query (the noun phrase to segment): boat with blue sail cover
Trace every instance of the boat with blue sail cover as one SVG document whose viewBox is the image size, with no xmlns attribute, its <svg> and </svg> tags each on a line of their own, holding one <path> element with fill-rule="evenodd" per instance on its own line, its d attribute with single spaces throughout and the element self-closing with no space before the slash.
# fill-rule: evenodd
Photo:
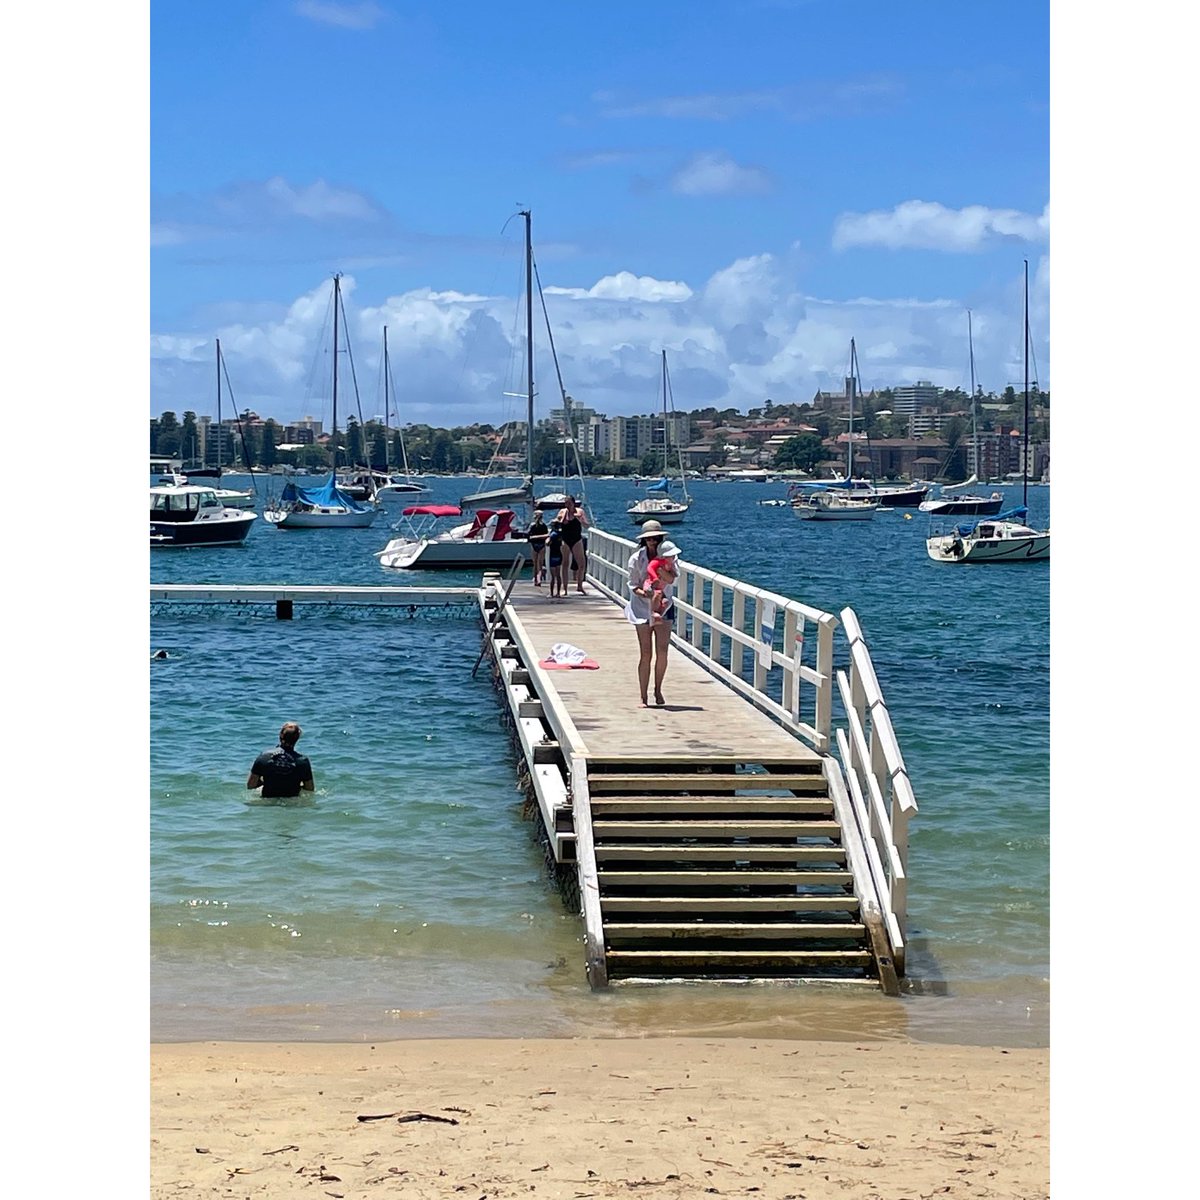
<svg viewBox="0 0 1200 1200">
<path fill-rule="evenodd" d="M 309 488 L 299 486 L 291 479 L 286 483 L 277 502 L 269 503 L 263 512 L 264 520 L 281 529 L 314 528 L 365 528 L 371 526 L 380 509 L 371 501 L 361 501 L 339 484 L 337 458 L 338 342 L 339 318 L 342 310 L 340 284 L 341 275 L 335 275 L 333 282 L 332 429 L 331 443 L 333 458 L 333 467 L 327 480 L 321 485 Z"/>
<path fill-rule="evenodd" d="M 316 487 L 302 487 L 290 478 L 284 486 L 277 504 L 265 510 L 264 519 L 280 528 L 367 528 L 373 523 L 379 511 L 375 505 L 355 499 L 340 487 L 335 477 L 331 476 Z"/>
</svg>

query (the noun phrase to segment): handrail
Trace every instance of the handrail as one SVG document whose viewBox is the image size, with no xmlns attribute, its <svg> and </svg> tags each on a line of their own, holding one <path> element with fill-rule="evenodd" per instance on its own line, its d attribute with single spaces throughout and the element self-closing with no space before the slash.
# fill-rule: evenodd
<svg viewBox="0 0 1200 1200">
<path fill-rule="evenodd" d="M 606 986 L 607 978 L 603 924 L 599 898 L 598 866 L 595 853 L 585 748 L 565 706 L 554 688 L 546 687 L 544 671 L 535 663 L 528 663 L 530 685 L 541 702 L 543 718 L 555 735 L 567 769 L 568 803 L 572 811 L 578 879 L 585 934 L 586 969 L 591 987 L 598 988 Z M 532 645 L 516 612 L 508 609 L 505 620 L 518 645 Z M 488 580 L 498 600 L 502 593 L 500 578 L 492 575 Z"/>
<path fill-rule="evenodd" d="M 908 824 L 918 806 L 859 620 L 848 606 L 837 616 L 680 559 L 675 601 L 679 616 L 672 631 L 671 644 L 827 757 L 827 771 L 836 772 L 838 761 L 845 776 L 845 803 L 854 818 L 853 836 L 860 838 L 870 877 L 862 880 L 863 895 L 878 897 L 897 972 L 903 975 L 907 905 Z M 628 598 L 628 560 L 637 543 L 594 527 L 588 529 L 588 582 L 622 605 Z M 842 630 L 849 662 L 848 672 L 834 669 L 835 635 Z M 843 711 L 835 737 L 833 727 L 835 686 Z"/>
<path fill-rule="evenodd" d="M 837 740 L 840 757 L 854 796 L 863 835 L 873 848 L 872 871 L 888 913 L 897 970 L 903 973 L 905 924 L 907 912 L 907 884 L 908 824 L 919 809 L 858 618 L 851 608 L 844 608 L 839 616 L 849 647 L 849 671 L 837 671 L 838 690 L 845 709 L 848 733 L 839 730 Z"/>
<path fill-rule="evenodd" d="M 673 645 L 819 751 L 828 753 L 831 735 L 834 633 L 838 621 L 833 615 L 765 589 L 758 588 L 680 559 L 674 604 L 681 615 L 670 637 Z M 637 543 L 594 527 L 588 530 L 588 581 L 616 602 L 624 604 L 628 597 L 628 560 Z M 816 636 L 806 636 L 811 626 Z"/>
</svg>

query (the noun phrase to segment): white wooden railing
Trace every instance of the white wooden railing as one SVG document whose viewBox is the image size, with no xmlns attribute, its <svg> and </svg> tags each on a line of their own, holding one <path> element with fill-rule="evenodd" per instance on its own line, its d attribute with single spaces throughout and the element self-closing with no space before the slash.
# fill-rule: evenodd
<svg viewBox="0 0 1200 1200">
<path fill-rule="evenodd" d="M 918 806 L 857 616 L 849 607 L 841 612 L 842 625 L 849 648 L 849 668 L 837 670 L 837 684 L 846 715 L 846 728 L 836 731 L 839 756 L 845 773 L 855 818 L 866 849 L 876 892 L 880 898 L 899 974 L 903 974 L 907 899 L 908 825 Z"/>
<path fill-rule="evenodd" d="M 863 903 L 882 912 L 898 973 L 903 974 L 907 901 L 908 824 L 918 807 L 858 619 L 851 608 L 843 609 L 840 617 L 680 560 L 675 602 L 683 618 L 676 620 L 671 643 L 826 757 L 827 769 L 836 770 L 839 762 L 844 776 L 835 796 L 847 796 L 850 821 L 842 821 L 847 837 L 858 837 L 870 877 L 856 880 Z M 588 531 L 588 579 L 594 586 L 622 605 L 628 600 L 628 561 L 638 544 L 595 527 Z M 834 730 L 834 678 L 844 711 Z M 849 666 L 835 671 L 835 653 L 845 653 Z"/>
<path fill-rule="evenodd" d="M 759 589 L 680 559 L 674 602 L 682 617 L 676 621 L 671 643 L 822 753 L 830 750 L 835 616 L 764 589 Z M 638 545 L 599 529 L 588 530 L 588 577 L 599 589 L 623 605 L 628 599 L 628 560 Z"/>
</svg>

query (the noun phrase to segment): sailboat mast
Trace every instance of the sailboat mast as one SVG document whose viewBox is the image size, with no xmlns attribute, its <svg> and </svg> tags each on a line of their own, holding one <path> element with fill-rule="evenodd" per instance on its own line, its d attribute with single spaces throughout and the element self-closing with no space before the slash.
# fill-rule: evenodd
<svg viewBox="0 0 1200 1200">
<path fill-rule="evenodd" d="M 332 408 L 333 471 L 336 481 L 337 455 L 337 445 L 336 441 L 337 429 L 338 366 L 338 343 L 340 296 L 340 275 L 335 273 L 334 281 L 333 342 Z"/>
<path fill-rule="evenodd" d="M 389 382 L 390 370 L 388 352 L 387 326 L 384 326 L 383 333 L 385 398 L 384 429 L 385 462 L 384 467 L 385 473 L 390 474 L 390 457 L 388 441 L 389 415 Z"/>
<path fill-rule="evenodd" d="M 847 453 L 847 482 L 851 483 L 853 479 L 853 433 L 854 405 L 857 371 L 855 339 L 851 338 L 851 362 L 849 415 Z"/>
<path fill-rule="evenodd" d="M 533 320 L 533 267 L 531 233 L 531 210 L 526 210 L 521 213 L 525 221 L 526 274 L 527 378 L 527 476 L 531 489 L 533 478 L 534 364 Z"/>
<path fill-rule="evenodd" d="M 1024 260 L 1024 411 L 1022 465 L 1022 478 L 1023 484 L 1022 503 L 1027 507 L 1029 412 L 1029 329 L 1028 306 L 1028 260 Z"/>
<path fill-rule="evenodd" d="M 970 308 L 967 311 L 968 319 L 969 351 L 971 396 L 972 432 L 972 440 L 974 459 L 972 466 L 974 472 L 978 477 L 980 469 L 977 423 L 976 388 L 973 349 L 972 315 Z"/>
<path fill-rule="evenodd" d="M 217 448 L 215 465 L 218 473 L 217 478 L 220 479 L 221 457 L 221 403 L 222 399 L 221 378 L 221 354 L 219 337 L 216 341 L 217 398 Z"/>
<path fill-rule="evenodd" d="M 665 347 L 661 352 L 662 371 L 663 415 L 663 475 L 664 479 L 668 478 L 669 448 L 667 405 L 667 375 Z"/>
</svg>

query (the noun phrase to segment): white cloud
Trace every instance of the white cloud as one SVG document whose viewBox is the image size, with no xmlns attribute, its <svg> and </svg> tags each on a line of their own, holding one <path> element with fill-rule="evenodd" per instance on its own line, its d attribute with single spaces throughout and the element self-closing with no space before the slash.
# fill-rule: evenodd
<svg viewBox="0 0 1200 1200">
<path fill-rule="evenodd" d="M 610 415 L 649 412 L 656 402 L 662 348 L 669 354 L 676 405 L 689 409 L 709 405 L 747 410 L 770 398 L 777 403 L 807 402 L 818 388 L 839 388 L 848 366 L 850 337 L 856 338 L 862 381 L 867 388 L 927 379 L 948 387 L 968 385 L 967 321 L 962 300 L 871 297 L 835 301 L 806 294 L 770 254 L 737 259 L 696 286 L 620 271 L 586 287 L 563 287 L 544 280 L 543 289 L 564 385 L 577 400 Z M 354 278 L 342 279 L 354 365 L 364 414 L 381 411 L 381 331 L 386 324 L 400 419 L 446 426 L 481 421 L 495 424 L 520 416 L 521 403 L 503 394 L 524 391 L 524 297 L 422 288 L 358 306 Z M 219 335 L 239 405 L 285 421 L 308 414 L 329 420 L 327 359 L 320 346 L 329 339 L 330 284 L 325 279 L 284 308 L 266 311 L 241 307 L 210 329 L 161 331 L 152 340 L 152 411 L 203 409 L 203 398 L 212 393 L 212 338 Z M 987 389 L 999 391 L 1014 378 L 1021 355 L 1020 279 L 1017 271 L 992 294 L 972 296 L 977 380 Z M 1031 266 L 1031 329 L 1040 379 L 1049 384 L 1048 328 L 1043 314 L 1049 270 L 1044 258 Z M 540 313 L 536 316 L 536 372 L 540 413 L 557 403 L 557 382 Z M 353 404 L 349 391 L 338 403 Z"/>
<path fill-rule="evenodd" d="M 663 301 L 676 302 L 687 300 L 692 296 L 692 291 L 686 284 L 670 281 L 662 281 L 646 276 L 636 276 L 629 272 L 619 272 L 614 275 L 604 277 L 589 289 L 577 294 L 599 299 L 622 300 L 638 300 L 650 303 Z"/>
<path fill-rule="evenodd" d="M 772 186 L 770 174 L 760 168 L 740 165 L 723 152 L 704 152 L 696 155 L 675 172 L 671 179 L 671 189 L 678 194 L 693 196 L 762 194 L 770 191 Z"/>
<path fill-rule="evenodd" d="M 241 184 L 217 196 L 216 203 L 220 210 L 232 217 L 253 217 L 265 212 L 276 218 L 294 217 L 315 221 L 344 220 L 369 221 L 379 219 L 380 211 L 364 194 L 350 189 L 337 187 L 320 178 L 307 185 L 294 185 L 278 175 L 264 181 Z"/>
<path fill-rule="evenodd" d="M 909 199 L 890 210 L 878 210 L 866 213 L 843 213 L 836 219 L 832 245 L 836 251 L 856 246 L 880 246 L 890 249 L 924 249 L 955 252 L 974 251 L 999 238 L 1008 237 L 1030 242 L 1045 242 L 1049 235 L 1049 206 L 1039 215 L 1008 209 L 993 209 L 979 204 L 952 210 L 936 202 Z"/>
<path fill-rule="evenodd" d="M 384 12 L 374 0 L 360 0 L 356 3 L 339 3 L 332 0 L 297 0 L 295 10 L 300 15 L 316 22 L 354 30 L 367 30 L 372 28 L 383 18 Z"/>
</svg>

